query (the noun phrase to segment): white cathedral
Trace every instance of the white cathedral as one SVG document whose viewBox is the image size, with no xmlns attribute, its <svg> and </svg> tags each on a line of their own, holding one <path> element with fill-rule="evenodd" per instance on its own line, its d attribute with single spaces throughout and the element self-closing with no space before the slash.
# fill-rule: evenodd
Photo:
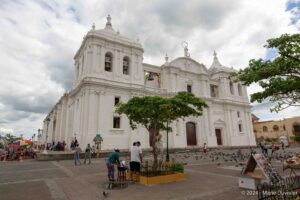
<svg viewBox="0 0 300 200">
<path fill-rule="evenodd" d="M 203 99 L 209 106 L 200 117 L 190 117 L 176 121 L 171 124 L 172 130 L 168 139 L 170 148 L 202 147 L 205 142 L 209 147 L 226 146 L 243 146 L 256 145 L 252 124 L 250 107 L 246 89 L 242 84 L 230 81 L 229 76 L 233 69 L 221 65 L 215 52 L 212 64 L 210 69 L 191 58 L 185 46 L 184 56 L 169 61 L 166 55 L 165 63 L 159 66 L 143 63 L 143 48 L 139 41 L 133 41 L 121 35 L 112 28 L 110 15 L 108 16 L 105 28 L 97 31 L 94 25 L 84 38 L 82 43 L 74 58 L 75 62 L 75 78 L 73 86 L 70 92 L 64 94 L 44 120 L 43 133 L 40 138 L 40 143 L 50 143 L 60 141 L 65 141 L 69 147 L 72 140 L 76 137 L 82 149 L 89 143 L 93 145 L 93 139 L 98 132 L 103 138 L 102 149 L 128 149 L 134 141 L 141 141 L 142 148 L 150 148 L 150 136 L 146 129 L 140 126 L 135 130 L 131 130 L 128 118 L 124 115 L 118 115 L 115 111 L 115 105 L 119 102 L 126 102 L 131 98 L 135 96 L 155 95 L 169 97 L 180 91 L 188 91 Z M 166 146 L 166 134 L 162 131 L 162 144 Z"/>
</svg>

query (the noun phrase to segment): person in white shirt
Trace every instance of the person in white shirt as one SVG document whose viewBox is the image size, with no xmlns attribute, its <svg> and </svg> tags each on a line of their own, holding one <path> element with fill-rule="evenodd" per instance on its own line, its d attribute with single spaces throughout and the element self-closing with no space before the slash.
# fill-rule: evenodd
<svg viewBox="0 0 300 200">
<path fill-rule="evenodd" d="M 140 172 L 141 165 L 142 161 L 142 151 L 140 145 L 141 147 L 141 143 L 138 141 L 139 142 L 135 142 L 132 147 L 130 153 L 130 170 L 132 173 L 139 174 Z"/>
</svg>

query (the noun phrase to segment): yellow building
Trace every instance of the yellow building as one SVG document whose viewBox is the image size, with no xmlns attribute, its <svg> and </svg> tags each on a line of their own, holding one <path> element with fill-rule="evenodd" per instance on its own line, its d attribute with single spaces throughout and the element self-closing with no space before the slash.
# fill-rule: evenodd
<svg viewBox="0 0 300 200">
<path fill-rule="evenodd" d="M 286 136 L 289 141 L 291 136 L 299 136 L 300 138 L 300 117 L 292 117 L 294 118 L 289 118 L 281 120 L 275 121 L 274 120 L 268 121 L 259 122 L 258 120 L 253 120 L 253 127 L 256 139 L 262 138 L 262 136 L 265 140 L 266 138 L 275 139 L 279 139 L 280 136 Z M 257 118 L 255 115 L 252 115 L 252 120 L 253 116 Z"/>
</svg>

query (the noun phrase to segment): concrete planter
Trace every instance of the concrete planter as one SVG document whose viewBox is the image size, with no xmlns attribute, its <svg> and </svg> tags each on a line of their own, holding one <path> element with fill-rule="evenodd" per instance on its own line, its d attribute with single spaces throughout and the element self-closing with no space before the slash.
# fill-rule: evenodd
<svg viewBox="0 0 300 200">
<path fill-rule="evenodd" d="M 174 173 L 176 174 L 171 174 L 158 176 L 150 177 L 143 176 L 139 176 L 139 180 L 140 184 L 147 185 L 147 186 L 151 185 L 155 185 L 159 184 L 175 182 L 180 181 L 182 181 L 186 179 L 186 177 L 184 173 Z"/>
</svg>

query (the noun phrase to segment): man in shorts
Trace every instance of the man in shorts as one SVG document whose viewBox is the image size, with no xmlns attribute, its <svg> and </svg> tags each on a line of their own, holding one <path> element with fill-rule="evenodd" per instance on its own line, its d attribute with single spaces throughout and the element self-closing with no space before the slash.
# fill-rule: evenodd
<svg viewBox="0 0 300 200">
<path fill-rule="evenodd" d="M 141 147 L 141 143 L 139 142 L 140 141 L 136 142 L 134 146 L 131 148 L 130 157 L 130 168 L 132 175 L 135 174 L 139 174 L 140 172 L 141 165 L 142 161 L 142 151 L 140 145 Z"/>
</svg>

